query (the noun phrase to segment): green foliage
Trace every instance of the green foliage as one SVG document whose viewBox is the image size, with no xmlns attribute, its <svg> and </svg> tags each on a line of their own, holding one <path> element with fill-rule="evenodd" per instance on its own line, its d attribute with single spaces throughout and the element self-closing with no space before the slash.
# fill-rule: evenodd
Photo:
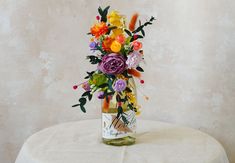
<svg viewBox="0 0 235 163">
<path fill-rule="evenodd" d="M 126 87 L 125 91 L 128 92 L 132 92 L 132 90 L 128 87 Z"/>
<path fill-rule="evenodd" d="M 124 122 L 125 125 L 128 125 L 129 123 L 129 122 L 123 114 L 121 117 L 123 122 Z"/>
<path fill-rule="evenodd" d="M 127 35 L 132 36 L 132 34 L 129 30 L 125 29 L 123 30 L 125 31 Z"/>
<path fill-rule="evenodd" d="M 80 105 L 80 109 L 85 113 L 86 113 L 86 109 L 85 109 L 84 105 Z"/>
<path fill-rule="evenodd" d="M 132 42 L 138 39 L 142 39 L 144 37 L 142 35 L 138 35 L 136 34 L 132 36 L 130 42 Z"/>
<path fill-rule="evenodd" d="M 100 62 L 101 62 L 101 58 L 100 60 L 97 56 L 91 55 L 87 56 L 87 59 L 89 59 L 91 64 L 96 64 Z"/>
<path fill-rule="evenodd" d="M 89 102 L 92 98 L 92 96 L 91 91 L 87 91 L 83 93 L 81 97 L 82 98 L 79 98 L 78 102 L 79 100 L 79 104 L 76 104 L 71 107 L 75 107 L 80 106 L 80 108 L 85 114 L 86 112 L 86 111 L 85 107 L 84 107 L 87 101 L 86 97 L 87 99 L 88 97 Z"/>
<path fill-rule="evenodd" d="M 121 114 L 122 116 L 123 112 L 123 108 L 120 106 L 118 106 L 117 111 L 118 111 L 117 116 L 117 118 L 119 118 Z"/>
<path fill-rule="evenodd" d="M 107 31 L 106 35 L 109 35 L 112 30 L 118 28 L 116 26 L 112 26 L 110 27 L 109 25 L 108 32 Z"/>
<path fill-rule="evenodd" d="M 140 66 L 137 66 L 136 69 L 141 72 L 145 72 L 144 71 Z"/>
<path fill-rule="evenodd" d="M 130 103 L 127 105 L 130 110 L 137 112 L 137 108 L 134 107 L 132 103 Z"/>
<path fill-rule="evenodd" d="M 87 100 L 85 100 L 87 99 L 83 97 L 79 99 L 80 105 L 85 105 Z"/>
<path fill-rule="evenodd" d="M 90 79 L 89 82 L 90 85 L 94 85 L 98 88 L 104 88 L 108 85 L 107 82 L 108 79 L 107 79 L 106 75 L 105 75 L 102 73 L 97 72 L 93 74 Z"/>
<path fill-rule="evenodd" d="M 92 72 L 87 72 L 88 76 L 87 76 L 83 79 L 86 79 L 91 78 L 93 74 L 95 71 L 90 71 Z"/>
<path fill-rule="evenodd" d="M 132 78 L 132 76 L 128 75 L 128 73 L 126 69 L 122 74 L 127 78 Z"/>
<path fill-rule="evenodd" d="M 86 97 L 86 95 L 89 101 L 93 98 L 92 97 L 91 91 L 87 91 L 83 93 L 82 96 L 82 97 Z"/>
<path fill-rule="evenodd" d="M 110 7 L 111 6 L 107 6 L 104 10 L 100 7 L 99 6 L 98 11 L 101 17 L 101 21 L 106 22 L 107 22 L 107 17 L 108 11 Z"/>
<path fill-rule="evenodd" d="M 104 83 L 98 86 L 100 88 L 104 88 L 110 85 L 107 84 L 109 83 Z"/>
<path fill-rule="evenodd" d="M 144 37 L 145 35 L 145 33 L 143 28 L 146 26 L 151 25 L 152 25 L 152 22 L 156 19 L 152 16 L 149 21 L 145 22 L 142 26 L 140 22 L 140 24 L 138 28 L 132 32 L 134 34 L 140 32 L 141 32 Z"/>
<path fill-rule="evenodd" d="M 121 102 L 121 98 L 119 94 L 116 95 L 116 100 L 117 102 Z"/>
</svg>

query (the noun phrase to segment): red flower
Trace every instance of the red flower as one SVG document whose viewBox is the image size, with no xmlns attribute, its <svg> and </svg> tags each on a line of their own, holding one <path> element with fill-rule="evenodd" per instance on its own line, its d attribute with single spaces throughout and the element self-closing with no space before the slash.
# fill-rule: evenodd
<svg viewBox="0 0 235 163">
<path fill-rule="evenodd" d="M 111 51 L 110 47 L 114 39 L 110 38 L 111 37 L 107 37 L 103 40 L 102 45 L 103 50 L 108 51 L 108 52 Z"/>
<path fill-rule="evenodd" d="M 96 24 L 92 27 L 91 27 L 90 31 L 92 35 L 96 37 L 97 38 L 98 38 L 102 35 L 106 34 L 108 31 L 108 27 L 105 22 L 101 22 Z"/>
</svg>

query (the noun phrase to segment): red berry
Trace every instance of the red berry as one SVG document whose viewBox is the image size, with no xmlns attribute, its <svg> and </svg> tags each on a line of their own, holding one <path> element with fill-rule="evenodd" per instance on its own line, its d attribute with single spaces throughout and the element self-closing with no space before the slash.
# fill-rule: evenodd
<svg viewBox="0 0 235 163">
<path fill-rule="evenodd" d="M 73 88 L 75 90 L 79 87 L 76 85 L 74 85 Z"/>
<path fill-rule="evenodd" d="M 143 84 L 144 84 L 144 80 L 140 80 L 140 83 Z"/>
<path fill-rule="evenodd" d="M 96 19 L 99 20 L 100 20 L 100 16 L 96 16 Z"/>
</svg>

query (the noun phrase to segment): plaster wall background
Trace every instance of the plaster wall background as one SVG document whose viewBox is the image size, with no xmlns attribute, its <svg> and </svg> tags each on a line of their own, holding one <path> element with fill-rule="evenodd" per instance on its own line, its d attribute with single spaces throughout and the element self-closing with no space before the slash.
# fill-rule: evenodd
<svg viewBox="0 0 235 163">
<path fill-rule="evenodd" d="M 95 20 L 98 6 L 104 7 L 108 5 L 126 15 L 130 15 L 136 11 L 140 13 L 142 21 L 153 15 L 157 17 L 157 22 L 152 26 L 146 28 L 146 37 L 144 41 L 144 50 L 146 62 L 144 79 L 146 84 L 139 87 L 139 102 L 142 106 L 143 111 L 140 118 L 157 120 L 180 124 L 198 129 L 213 136 L 223 144 L 231 162 L 235 163 L 235 78 L 235 59 L 234 55 L 235 47 L 235 1 L 231 0 L 134 0 L 114 0 L 110 1 L 94 0 L 0 0 L 0 148 L 0 163 L 13 163 L 20 148 L 27 137 L 43 128 L 59 123 L 100 117 L 99 100 L 93 101 L 87 105 L 88 114 L 84 114 L 77 108 L 70 108 L 75 103 L 80 92 L 71 90 L 73 85 L 82 81 L 86 70 L 94 68 L 85 60 L 85 55 L 90 54 L 88 46 L 89 38 L 86 34 Z M 142 92 L 150 97 L 150 101 L 145 101 L 140 92 Z"/>
</svg>

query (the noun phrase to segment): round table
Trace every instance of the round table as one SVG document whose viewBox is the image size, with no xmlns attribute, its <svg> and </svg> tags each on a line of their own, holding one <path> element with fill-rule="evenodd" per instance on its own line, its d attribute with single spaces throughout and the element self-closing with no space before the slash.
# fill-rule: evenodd
<svg viewBox="0 0 235 163">
<path fill-rule="evenodd" d="M 137 139 L 136 144 L 129 146 L 123 146 L 119 147 L 106 145 L 101 142 L 101 120 L 97 119 L 98 120 L 88 120 L 76 122 L 63 123 L 43 130 L 31 136 L 24 144 L 17 158 L 15 163 L 229 163 L 228 159 L 224 150 L 220 143 L 210 136 L 197 130 L 166 123 L 156 121 L 142 120 L 137 120 Z"/>
</svg>

